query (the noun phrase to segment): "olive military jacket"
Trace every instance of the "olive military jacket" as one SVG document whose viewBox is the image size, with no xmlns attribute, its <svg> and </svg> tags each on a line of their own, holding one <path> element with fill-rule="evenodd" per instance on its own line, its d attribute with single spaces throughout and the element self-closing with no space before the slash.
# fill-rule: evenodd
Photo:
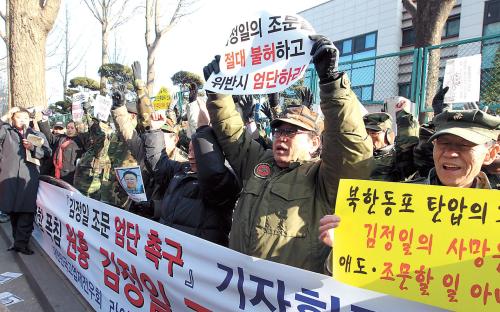
<svg viewBox="0 0 500 312">
<path fill-rule="evenodd" d="M 245 132 L 243 121 L 237 111 L 230 95 L 209 94 L 207 107 L 209 112 L 213 128 L 227 158 L 244 186 L 233 215 L 233 222 L 229 242 L 229 248 L 249 255 L 321 273 L 330 249 L 319 240 L 319 221 L 322 216 L 333 213 L 340 178 L 367 178 L 372 168 L 372 143 L 365 130 L 358 101 L 351 89 L 347 75 L 344 74 L 332 82 L 320 85 L 321 109 L 325 116 L 325 126 L 322 159 L 298 163 L 292 163 L 288 168 L 280 169 L 274 161 L 272 150 L 265 150 Z"/>
<path fill-rule="evenodd" d="M 416 176 L 418 169 L 414 163 L 413 156 L 413 151 L 419 141 L 418 137 L 419 131 L 419 126 L 417 121 L 410 112 L 402 110 L 396 113 L 397 134 L 394 145 L 390 145 L 381 149 L 374 151 L 374 170 L 371 172 L 370 179 L 391 182 L 397 182 L 406 181 Z"/>
</svg>

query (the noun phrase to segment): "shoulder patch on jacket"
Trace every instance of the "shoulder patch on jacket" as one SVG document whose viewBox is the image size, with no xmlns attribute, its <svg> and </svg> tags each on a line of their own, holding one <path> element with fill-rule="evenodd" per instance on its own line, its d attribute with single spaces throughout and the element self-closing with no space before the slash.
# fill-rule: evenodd
<svg viewBox="0 0 500 312">
<path fill-rule="evenodd" d="M 271 168 L 269 164 L 265 163 L 260 163 L 256 165 L 254 169 L 254 175 L 259 178 L 265 178 L 271 174 Z"/>
</svg>

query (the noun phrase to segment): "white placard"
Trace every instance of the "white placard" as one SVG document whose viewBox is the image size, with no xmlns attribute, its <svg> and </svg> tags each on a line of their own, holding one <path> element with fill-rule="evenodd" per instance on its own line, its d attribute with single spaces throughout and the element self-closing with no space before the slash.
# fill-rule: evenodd
<svg viewBox="0 0 500 312">
<path fill-rule="evenodd" d="M 94 109 L 94 117 L 95 117 L 102 121 L 107 122 L 107 121 L 109 117 L 112 104 L 112 100 L 111 97 L 107 96 L 97 95 L 94 102 L 93 101 Z"/>
<path fill-rule="evenodd" d="M 16 303 L 24 301 L 24 300 L 17 296 L 9 292 L 2 292 L 4 293 L 0 293 L 0 304 L 5 306 L 9 306 Z"/>
<path fill-rule="evenodd" d="M 78 101 L 74 101 L 73 103 L 72 101 L 72 117 L 74 121 L 81 121 L 83 117 L 84 113 L 82 106 L 82 102 Z"/>
<path fill-rule="evenodd" d="M 446 103 L 456 103 L 475 102 L 479 101 L 480 93 L 481 60 L 481 54 L 475 54 L 477 55 L 452 59 L 446 61 L 445 73 L 443 83 L 443 87 L 449 86 L 449 89 L 445 96 L 444 101 Z"/>
<path fill-rule="evenodd" d="M 0 274 L 0 285 L 4 284 L 22 275 L 21 273 L 7 272 L 3 272 L 5 273 Z"/>
<path fill-rule="evenodd" d="M 96 311 L 214 311 L 306 311 L 303 307 L 314 302 L 318 308 L 310 311 L 443 311 L 437 308 L 340 283 L 328 276 L 245 255 L 125 211 L 41 181 L 38 193 L 34 236 L 43 249 L 82 295 Z"/>
<path fill-rule="evenodd" d="M 205 90 L 226 94 L 262 94 L 279 92 L 287 88 L 302 77 L 310 63 L 312 43 L 308 36 L 315 33 L 313 27 L 301 16 L 294 14 L 273 14 L 263 11 L 242 20 L 233 26 L 230 36 L 221 54 L 220 66 L 221 72 L 217 74 L 212 74 L 205 85 Z"/>
</svg>

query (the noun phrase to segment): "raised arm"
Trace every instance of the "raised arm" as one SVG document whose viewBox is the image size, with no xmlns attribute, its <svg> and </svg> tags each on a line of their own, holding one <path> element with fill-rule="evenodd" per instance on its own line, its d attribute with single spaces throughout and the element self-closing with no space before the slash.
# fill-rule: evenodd
<svg viewBox="0 0 500 312">
<path fill-rule="evenodd" d="M 320 89 L 321 109 L 325 117 L 325 123 L 323 149 L 321 157 L 322 161 L 318 178 L 318 184 L 321 196 L 325 196 L 331 207 L 335 204 L 338 185 L 341 178 L 364 179 L 368 178 L 372 165 L 372 143 L 365 130 L 360 108 L 360 103 L 350 87 L 350 82 L 346 74 L 337 71 L 338 51 L 331 41 L 323 36 L 310 36 L 315 42 L 311 52 L 314 64 L 320 80 Z M 323 212 L 330 215 L 332 210 Z"/>
</svg>

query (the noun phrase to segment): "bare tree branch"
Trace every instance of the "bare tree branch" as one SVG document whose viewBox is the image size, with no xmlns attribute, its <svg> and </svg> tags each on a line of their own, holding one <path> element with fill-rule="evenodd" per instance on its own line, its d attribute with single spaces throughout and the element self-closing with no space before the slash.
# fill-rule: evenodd
<svg viewBox="0 0 500 312">
<path fill-rule="evenodd" d="M 7 18 L 5 12 L 4 14 L 3 10 L 0 9 L 0 17 L 5 21 L 3 22 L 7 22 Z"/>
<path fill-rule="evenodd" d="M 417 8 L 416 4 L 411 1 L 412 0 L 402 0 L 403 7 L 405 8 L 412 17 L 413 18 L 415 18 L 417 13 Z"/>
<path fill-rule="evenodd" d="M 92 14 L 101 24 L 103 23 L 103 19 L 101 15 L 101 12 L 97 7 L 95 0 L 83 0 L 84 4 L 85 3 L 89 10 Z M 101 10 L 102 8 L 102 2 L 101 4 Z M 105 1 L 103 0 L 103 4 Z"/>
<path fill-rule="evenodd" d="M 4 41 L 7 46 L 8 43 L 8 39 L 5 33 L 1 30 L 0 31 L 0 38 Z"/>
<path fill-rule="evenodd" d="M 0 8 L 0 15 L 4 22 L 6 30 L 8 28 L 7 26 L 8 20 L 8 16 Z M 1 29 L 0 31 L 0 36 L 6 45 L 7 47 L 8 45 L 8 34 L 6 33 L 7 31 L 4 33 Z"/>
</svg>

